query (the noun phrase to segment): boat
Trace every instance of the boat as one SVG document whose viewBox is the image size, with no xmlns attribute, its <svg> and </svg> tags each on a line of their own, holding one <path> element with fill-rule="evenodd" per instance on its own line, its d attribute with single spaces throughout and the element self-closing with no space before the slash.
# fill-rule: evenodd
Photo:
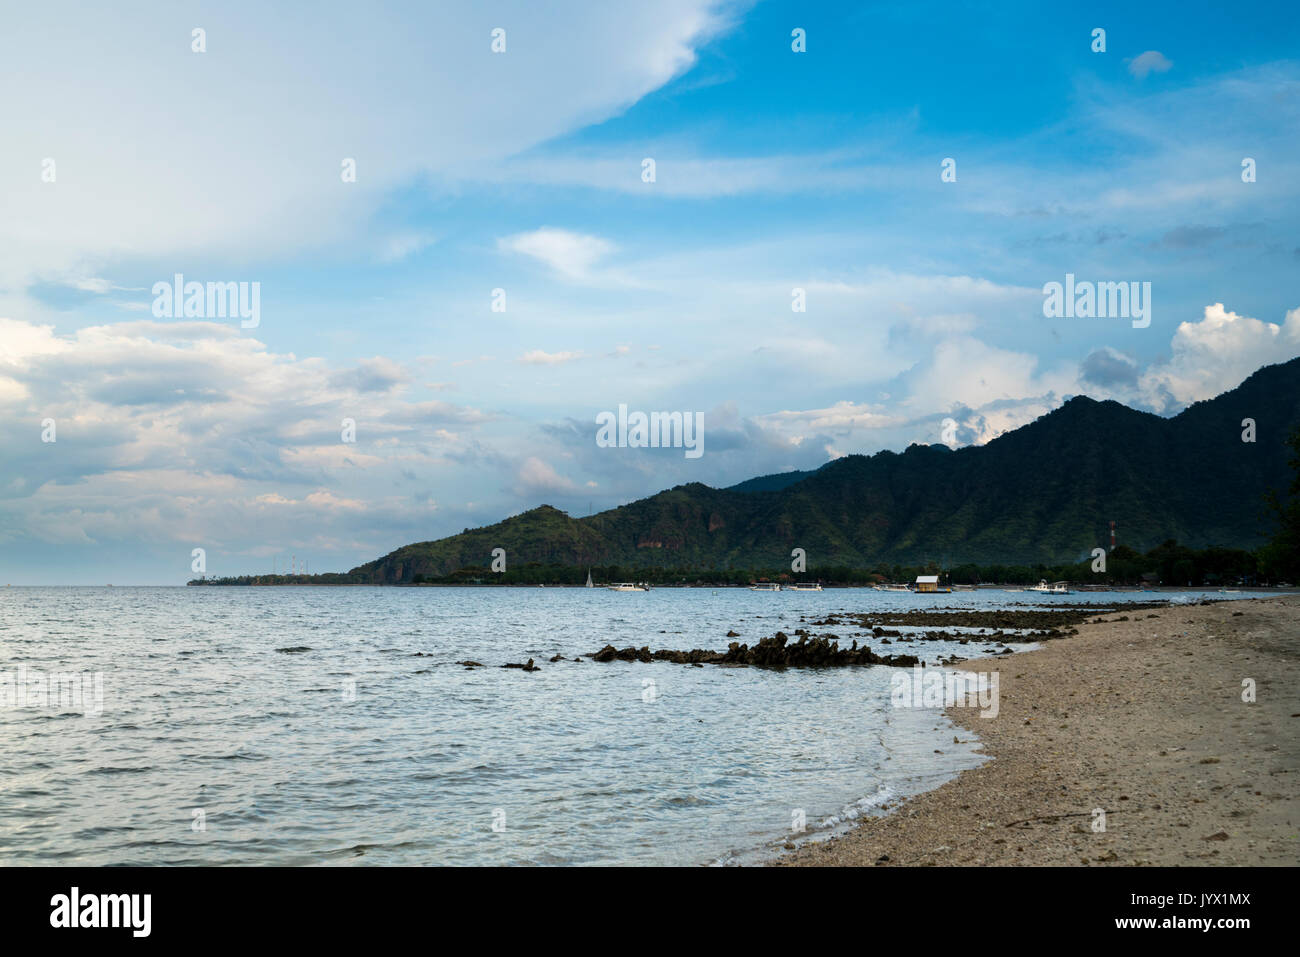
<svg viewBox="0 0 1300 957">
<path fill-rule="evenodd" d="M 914 589 L 915 593 L 922 594 L 950 594 L 952 590 L 950 587 L 945 587 L 940 584 L 938 575 L 923 575 L 917 577 L 915 582 Z"/>
<path fill-rule="evenodd" d="M 881 584 L 874 586 L 875 590 L 890 592 L 900 592 L 909 593 L 913 590 L 909 586 L 902 584 Z"/>
<path fill-rule="evenodd" d="M 610 590 L 622 592 L 641 591 L 650 591 L 648 583 L 612 583 L 606 587 Z"/>
<path fill-rule="evenodd" d="M 1063 581 L 1055 582 L 1049 585 L 1045 580 L 1040 580 L 1039 584 L 1023 590 L 1029 592 L 1057 595 L 1064 595 L 1072 593 L 1068 587 L 1068 582 Z"/>
<path fill-rule="evenodd" d="M 814 592 L 821 592 L 823 589 L 820 583 L 800 583 L 791 585 L 785 587 L 791 591 Z"/>
<path fill-rule="evenodd" d="M 585 585 L 586 588 L 593 588 L 594 586 L 590 570 L 589 571 Z"/>
<path fill-rule="evenodd" d="M 771 592 L 780 591 L 781 587 L 779 583 L 771 582 L 755 582 L 750 584 L 749 590 Z"/>
</svg>

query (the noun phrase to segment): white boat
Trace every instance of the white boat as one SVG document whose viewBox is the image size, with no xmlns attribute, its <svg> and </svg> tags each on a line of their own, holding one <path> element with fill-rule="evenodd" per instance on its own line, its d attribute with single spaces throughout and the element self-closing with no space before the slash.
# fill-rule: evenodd
<svg viewBox="0 0 1300 957">
<path fill-rule="evenodd" d="M 820 583 L 799 583 L 793 585 L 785 586 L 792 591 L 815 592 L 821 592 L 823 589 Z"/>
<path fill-rule="evenodd" d="M 909 593 L 913 590 L 909 586 L 902 584 L 882 584 L 874 586 L 875 590 L 890 592 L 902 592 Z"/>
<path fill-rule="evenodd" d="M 592 578 L 590 570 L 589 571 L 585 585 L 586 588 L 592 588 L 594 587 Z"/>
<path fill-rule="evenodd" d="M 769 592 L 780 591 L 781 587 L 779 583 L 771 582 L 756 582 L 749 585 L 749 590 Z"/>
<path fill-rule="evenodd" d="M 642 583 L 614 583 L 607 586 L 608 590 L 623 592 L 642 591 L 646 591 L 650 590 L 648 584 Z"/>
<path fill-rule="evenodd" d="M 1049 585 L 1045 580 L 1040 580 L 1039 584 L 1023 590 L 1029 592 L 1057 595 L 1072 594 L 1068 587 L 1068 582 L 1061 581 L 1053 583 Z"/>
</svg>

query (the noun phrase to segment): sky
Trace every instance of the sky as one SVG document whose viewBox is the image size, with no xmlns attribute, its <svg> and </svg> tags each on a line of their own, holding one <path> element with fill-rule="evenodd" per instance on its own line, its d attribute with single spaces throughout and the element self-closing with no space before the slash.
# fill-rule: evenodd
<svg viewBox="0 0 1300 957">
<path fill-rule="evenodd" d="M 1291 3 L 1003 4 L 977 11 L 960 5 L 659 0 L 655 4 L 480 2 L 282 5 L 259 3 L 54 3 L 6 10 L 0 61 L 0 584 L 183 584 L 201 547 L 208 576 L 283 571 L 292 557 L 315 572 L 346 570 L 401 546 L 496 522 L 545 502 L 581 517 L 690 481 L 716 485 L 917 443 L 983 444 L 1083 393 L 1166 416 L 1234 387 L 1258 367 L 1300 356 L 1300 21 Z M 598 417 L 624 408 L 701 417 L 704 454 L 598 443 Z M 1045 285 L 1067 278 L 1149 289 L 1149 324 L 1128 317 L 1045 316 Z M 178 273 L 185 282 L 240 284 L 259 304 L 242 318 L 159 303 Z"/>
</svg>

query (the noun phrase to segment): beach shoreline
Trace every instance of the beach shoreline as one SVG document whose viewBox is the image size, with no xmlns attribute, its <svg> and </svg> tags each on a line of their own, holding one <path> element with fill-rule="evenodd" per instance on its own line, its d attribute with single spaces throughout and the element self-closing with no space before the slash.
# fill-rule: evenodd
<svg viewBox="0 0 1300 957">
<path fill-rule="evenodd" d="M 999 672 L 999 705 L 995 718 L 965 706 L 945 709 L 964 743 L 974 733 L 991 760 L 903 803 L 886 816 L 866 818 L 845 835 L 803 845 L 771 861 L 768 866 L 1241 865 L 1293 866 L 1300 862 L 1300 699 L 1300 595 L 1172 606 L 1128 615 L 1121 608 L 1079 626 L 1079 634 L 1005 657 L 971 659 L 955 666 L 962 670 Z"/>
</svg>

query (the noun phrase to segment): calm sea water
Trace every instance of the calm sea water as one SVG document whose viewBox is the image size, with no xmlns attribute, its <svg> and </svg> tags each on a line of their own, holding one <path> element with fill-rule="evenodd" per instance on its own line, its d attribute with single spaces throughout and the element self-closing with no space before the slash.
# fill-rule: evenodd
<svg viewBox="0 0 1300 957">
<path fill-rule="evenodd" d="M 666 589 L 642 593 L 546 588 L 10 588 L 0 589 L 0 674 L 67 672 L 103 675 L 102 713 L 0 705 L 0 864 L 694 864 L 759 859 L 790 836 L 794 812 L 801 810 L 814 837 L 861 811 L 930 787 L 983 760 L 939 711 L 891 709 L 888 667 L 778 672 L 667 664 L 548 662 L 550 656 L 590 654 L 604 645 L 726 649 L 730 628 L 748 642 L 799 626 L 800 615 L 917 606 L 983 607 L 1155 597 L 1141 594 L 1056 597 L 986 591 L 927 598 L 859 590 L 759 593 L 746 590 Z M 992 646 L 918 644 L 877 651 L 974 656 Z M 531 657 L 543 668 L 534 674 L 495 666 Z M 489 667 L 468 671 L 454 663 L 466 658 Z M 835 628 L 846 644 L 856 633 Z"/>
</svg>

